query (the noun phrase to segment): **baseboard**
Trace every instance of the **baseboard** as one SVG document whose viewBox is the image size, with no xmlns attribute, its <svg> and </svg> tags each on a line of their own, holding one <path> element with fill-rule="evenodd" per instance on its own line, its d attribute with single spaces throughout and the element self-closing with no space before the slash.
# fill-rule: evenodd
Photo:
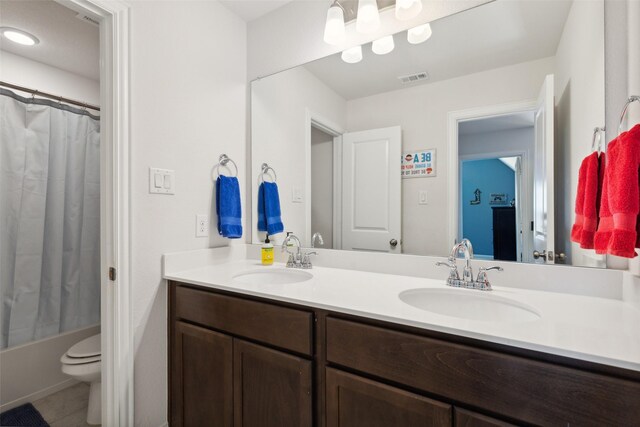
<svg viewBox="0 0 640 427">
<path fill-rule="evenodd" d="M 79 382 L 71 378 L 70 378 L 66 380 L 49 387 L 26 396 L 20 398 L 10 402 L 0 405 L 0 413 L 26 403 L 33 402 L 64 389 L 73 386 Z"/>
</svg>

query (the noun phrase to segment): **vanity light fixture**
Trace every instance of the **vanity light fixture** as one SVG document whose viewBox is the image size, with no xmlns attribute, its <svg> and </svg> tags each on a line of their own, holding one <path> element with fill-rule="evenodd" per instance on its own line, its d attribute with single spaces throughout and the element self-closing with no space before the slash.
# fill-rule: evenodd
<svg viewBox="0 0 640 427">
<path fill-rule="evenodd" d="M 379 12 L 376 0 L 358 0 L 358 9 L 356 21 L 356 30 L 361 33 L 365 34 L 374 32 L 380 28 L 380 19 Z"/>
<path fill-rule="evenodd" d="M 408 42 L 412 44 L 418 44 L 424 42 L 430 38 L 432 34 L 432 30 L 430 24 L 426 22 L 426 24 L 415 27 L 408 30 L 407 35 Z"/>
<path fill-rule="evenodd" d="M 372 44 L 372 50 L 375 54 L 382 55 L 386 54 L 390 52 L 394 49 L 394 40 L 392 35 L 389 35 L 376 40 Z"/>
<path fill-rule="evenodd" d="M 324 33 L 324 40 L 327 44 L 334 45 L 339 45 L 345 41 L 345 32 L 344 9 L 337 0 L 335 0 L 328 10 L 327 15 Z"/>
<path fill-rule="evenodd" d="M 27 46 L 33 46 L 39 44 L 39 39 L 33 35 L 25 31 L 10 27 L 0 27 L 0 34 L 7 39 L 15 43 Z"/>
<path fill-rule="evenodd" d="M 398 20 L 409 20 L 419 15 L 423 7 L 422 0 L 396 0 L 395 11 L 395 15 Z"/>
<path fill-rule="evenodd" d="M 351 64 L 357 63 L 361 61 L 363 56 L 362 51 L 362 46 L 356 46 L 346 50 L 342 52 L 341 57 L 344 62 Z"/>
</svg>

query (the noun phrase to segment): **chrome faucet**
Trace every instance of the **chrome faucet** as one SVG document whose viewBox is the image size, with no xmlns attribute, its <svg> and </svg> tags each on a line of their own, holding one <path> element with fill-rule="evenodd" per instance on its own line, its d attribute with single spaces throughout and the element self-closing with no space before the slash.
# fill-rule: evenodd
<svg viewBox="0 0 640 427">
<path fill-rule="evenodd" d="M 302 251 L 301 243 L 299 238 L 292 233 L 289 233 L 282 243 L 282 252 L 286 251 L 289 255 L 286 265 L 287 268 L 291 268 L 310 269 L 313 267 L 309 257 L 312 255 L 319 255 L 315 251 L 304 253 Z M 296 252 L 289 252 L 289 243 L 296 242 Z"/>
<path fill-rule="evenodd" d="M 503 271 L 502 267 L 497 266 L 486 268 L 480 268 L 477 278 L 474 280 L 472 267 L 470 262 L 473 257 L 473 247 L 471 243 L 468 239 L 464 239 L 453 246 L 451 253 L 446 262 L 437 262 L 436 266 L 446 266 L 450 268 L 449 276 L 446 282 L 448 286 L 475 289 L 486 291 L 493 290 L 488 279 L 487 271 L 494 270 Z M 463 276 L 461 280 L 457 268 L 456 260 L 462 251 L 465 259 L 465 266 L 463 270 Z"/>
<path fill-rule="evenodd" d="M 316 240 L 320 246 L 323 246 L 324 244 L 323 238 L 321 234 L 318 232 L 317 232 L 313 234 L 311 243 L 312 247 L 313 248 L 317 247 L 315 246 Z"/>
</svg>

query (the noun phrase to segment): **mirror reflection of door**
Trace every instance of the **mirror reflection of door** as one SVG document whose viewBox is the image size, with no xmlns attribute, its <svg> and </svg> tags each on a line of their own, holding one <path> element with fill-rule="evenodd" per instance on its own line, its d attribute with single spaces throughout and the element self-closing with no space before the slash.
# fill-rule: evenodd
<svg viewBox="0 0 640 427">
<path fill-rule="evenodd" d="M 399 126 L 355 132 L 348 132 L 336 137 L 311 124 L 311 130 L 311 210 L 311 234 L 321 233 L 325 248 L 401 253 L 401 177 L 400 173 L 401 143 L 401 130 Z"/>
<path fill-rule="evenodd" d="M 475 255 L 478 258 L 512 261 L 528 261 L 533 242 L 531 223 L 533 219 L 533 198 L 532 194 L 533 170 L 533 161 L 535 153 L 534 111 L 525 111 L 515 113 L 470 120 L 460 122 L 458 134 L 460 172 L 459 224 L 458 239 L 468 238 L 473 242 Z"/>
<path fill-rule="evenodd" d="M 392 127 L 345 133 L 342 138 L 342 249 L 401 253 L 401 176 L 400 161 L 402 153 L 400 125 Z"/>
</svg>

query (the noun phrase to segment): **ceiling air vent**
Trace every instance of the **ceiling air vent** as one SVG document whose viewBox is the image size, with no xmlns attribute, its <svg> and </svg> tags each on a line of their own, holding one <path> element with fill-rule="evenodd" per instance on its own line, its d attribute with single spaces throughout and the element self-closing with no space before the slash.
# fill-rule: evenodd
<svg viewBox="0 0 640 427">
<path fill-rule="evenodd" d="M 422 71 L 424 72 L 421 72 L 409 75 L 399 76 L 398 77 L 402 84 L 407 84 L 429 79 L 429 75 L 426 71 Z"/>
<path fill-rule="evenodd" d="M 76 18 L 88 23 L 97 26 L 99 26 L 99 21 L 98 21 L 94 18 L 86 14 L 80 13 L 79 12 L 76 16 Z"/>
</svg>

